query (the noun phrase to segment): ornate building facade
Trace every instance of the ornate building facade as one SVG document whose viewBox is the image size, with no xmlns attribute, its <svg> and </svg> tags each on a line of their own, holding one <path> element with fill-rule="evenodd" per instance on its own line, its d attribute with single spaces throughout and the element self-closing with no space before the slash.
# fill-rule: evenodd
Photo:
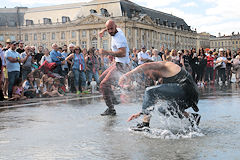
<svg viewBox="0 0 240 160">
<path fill-rule="evenodd" d="M 105 22 L 109 19 L 113 19 L 117 25 L 125 34 L 129 44 L 129 48 L 139 48 L 143 44 L 147 46 L 147 48 L 154 47 L 159 49 L 163 46 L 170 49 L 174 48 L 179 49 L 185 49 L 196 48 L 197 42 L 197 35 L 196 31 L 191 30 L 184 20 L 178 17 L 141 6 L 127 0 L 95 0 L 87 3 L 80 3 L 42 7 L 22 9 L 18 14 L 24 15 L 22 19 L 17 19 L 18 23 L 14 26 L 2 25 L 0 27 L 0 41 L 3 43 L 6 39 L 17 40 L 21 39 L 27 44 L 37 46 L 43 45 L 42 46 L 50 48 L 52 43 L 56 43 L 60 45 L 68 44 L 72 43 L 78 45 L 83 48 L 88 48 L 92 47 L 110 49 L 111 43 L 111 39 L 107 33 L 105 33 L 103 38 L 99 38 L 98 34 L 105 26 Z M 2 16 L 0 8 L 0 18 Z"/>
<path fill-rule="evenodd" d="M 225 49 L 224 50 L 228 49 L 235 50 L 235 51 L 240 48 L 240 35 L 239 33 L 235 34 L 234 33 L 233 31 L 232 35 L 226 35 L 222 36 L 221 37 L 220 32 L 218 37 L 212 36 L 211 35 L 210 42 L 210 47 L 213 48 L 217 49 L 217 50 L 221 48 Z"/>
</svg>

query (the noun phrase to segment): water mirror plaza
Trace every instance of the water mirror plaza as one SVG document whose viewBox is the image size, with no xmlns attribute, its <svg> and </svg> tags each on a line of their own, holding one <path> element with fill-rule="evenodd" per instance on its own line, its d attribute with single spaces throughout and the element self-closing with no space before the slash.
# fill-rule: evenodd
<svg viewBox="0 0 240 160">
<path fill-rule="evenodd" d="M 240 156 L 240 95 L 240 23 L 239 0 L 224 1 L 202 0 L 189 1 L 183 0 L 44 0 L 37 1 L 33 0 L 1 0 L 0 7 L 0 160 L 216 160 L 238 160 Z"/>
<path fill-rule="evenodd" d="M 121 104 L 116 107 L 117 112 L 117 116 L 107 117 L 100 116 L 100 114 L 105 107 L 104 101 L 98 99 L 70 100 L 59 103 L 54 101 L 48 104 L 40 104 L 31 106 L 8 109 L 2 109 L 0 113 L 0 148 L 1 152 L 0 159 L 5 160 L 5 159 L 28 160 L 34 159 L 38 160 L 49 159 L 104 159 L 102 160 L 129 159 L 141 160 L 150 159 L 233 159 L 238 159 L 240 153 L 239 148 L 240 129 L 239 104 L 240 100 L 239 93 L 240 89 L 234 85 L 226 87 L 208 87 L 201 90 L 201 96 L 199 106 L 202 117 L 198 133 L 189 133 L 181 136 L 171 133 L 171 129 L 161 130 L 163 123 L 156 114 L 153 117 L 153 128 L 159 128 L 158 135 L 151 135 L 129 131 L 129 127 L 136 124 L 138 120 L 131 122 L 125 122 L 131 113 L 138 111 L 141 103 L 137 102 L 126 104 Z"/>
</svg>

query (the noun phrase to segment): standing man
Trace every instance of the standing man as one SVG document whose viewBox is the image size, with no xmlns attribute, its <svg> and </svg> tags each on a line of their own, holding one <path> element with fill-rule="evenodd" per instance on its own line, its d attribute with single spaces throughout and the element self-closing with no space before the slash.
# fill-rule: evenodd
<svg viewBox="0 0 240 160">
<path fill-rule="evenodd" d="M 52 45 L 52 49 L 54 49 L 50 52 L 50 56 L 52 60 L 53 63 L 54 61 L 57 65 L 57 66 L 54 70 L 53 72 L 55 73 L 59 73 L 57 74 L 62 75 L 62 69 L 61 67 L 62 63 L 61 61 L 63 60 L 62 56 L 60 52 L 58 52 L 58 47 L 56 43 L 55 43 L 53 44 Z"/>
<path fill-rule="evenodd" d="M 141 49 L 141 53 L 140 51 L 137 56 L 138 56 L 138 64 L 140 65 L 146 62 L 152 62 L 152 60 L 148 53 L 146 52 L 146 48 L 144 44 Z"/>
<path fill-rule="evenodd" d="M 30 46 L 26 46 L 25 49 L 25 51 L 24 52 L 20 54 L 21 59 L 25 59 L 26 60 L 22 62 L 22 79 L 23 81 L 27 79 L 28 74 L 32 71 L 32 70 L 31 66 L 32 68 L 33 59 L 31 55 L 29 54 L 31 54 L 30 51 L 31 50 Z"/>
<path fill-rule="evenodd" d="M 102 74 L 99 79 L 100 81 L 100 91 L 102 92 L 105 102 L 108 107 L 106 111 L 100 115 L 103 115 L 101 116 L 112 115 L 116 115 L 116 112 L 113 105 L 117 103 L 113 91 L 111 87 L 120 77 L 120 76 L 128 71 L 129 71 L 129 65 L 130 61 L 129 56 L 129 50 L 126 38 L 125 39 L 124 33 L 118 28 L 117 30 L 117 26 L 113 20 L 108 20 L 105 25 L 106 25 L 106 28 L 99 33 L 99 36 L 102 37 L 104 32 L 107 31 L 111 36 L 112 37 L 111 50 L 105 51 L 107 50 L 100 49 L 99 52 L 103 59 L 103 56 L 108 55 L 115 57 L 115 59 L 116 63 L 115 63 L 105 71 Z"/>
<path fill-rule="evenodd" d="M 16 79 L 19 78 L 20 72 L 20 63 L 22 63 L 26 61 L 30 55 L 31 54 L 27 54 L 27 56 L 23 59 L 20 58 L 20 54 L 19 53 L 15 51 L 17 46 L 17 42 L 16 41 L 12 41 L 10 44 L 10 49 L 5 52 L 6 65 L 8 73 L 9 84 L 8 85 L 8 98 L 12 98 L 13 85 L 14 85 Z"/>
<path fill-rule="evenodd" d="M 38 49 L 38 51 L 34 57 L 34 58 L 39 66 L 40 66 L 40 62 L 42 58 L 44 55 L 43 50 L 43 46 L 39 46 Z"/>
<path fill-rule="evenodd" d="M 24 52 L 25 51 L 24 47 L 24 43 L 21 39 L 19 42 L 19 48 L 16 49 L 16 53 L 17 52 L 20 54 Z"/>
<path fill-rule="evenodd" d="M 10 47 L 11 40 L 9 39 L 7 39 L 6 41 L 6 45 L 3 49 L 2 47 L 2 51 L 3 51 L 1 55 L 2 60 L 2 64 L 3 70 L 2 68 L 3 72 L 4 79 L 3 92 L 5 97 L 7 95 L 8 81 L 8 73 L 6 65 L 5 53 Z"/>
</svg>

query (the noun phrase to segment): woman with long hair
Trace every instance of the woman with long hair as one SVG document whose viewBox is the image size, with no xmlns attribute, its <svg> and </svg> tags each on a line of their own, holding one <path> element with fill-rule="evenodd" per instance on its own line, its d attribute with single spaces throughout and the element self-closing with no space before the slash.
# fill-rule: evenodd
<svg viewBox="0 0 240 160">
<path fill-rule="evenodd" d="M 85 73 L 86 67 L 84 66 L 86 66 L 83 53 L 82 54 L 81 50 L 79 46 L 76 46 L 74 50 L 74 53 L 70 54 L 66 59 L 72 66 L 74 77 L 74 83 L 77 95 L 81 95 L 81 90 L 83 93 L 87 93 L 85 89 L 86 89 L 86 77 Z"/>
<path fill-rule="evenodd" d="M 48 61 L 46 62 L 50 63 L 52 62 L 52 59 L 51 59 L 49 50 L 46 48 L 45 48 L 43 52 L 44 52 L 44 57 L 43 55 L 40 62 L 41 66 L 44 62 L 44 61 Z"/>
<path fill-rule="evenodd" d="M 197 76 L 198 84 L 198 85 L 202 85 L 200 86 L 204 85 L 205 75 L 207 64 L 207 58 L 203 48 L 200 48 L 199 51 L 198 55 L 198 59 L 199 63 Z"/>
</svg>

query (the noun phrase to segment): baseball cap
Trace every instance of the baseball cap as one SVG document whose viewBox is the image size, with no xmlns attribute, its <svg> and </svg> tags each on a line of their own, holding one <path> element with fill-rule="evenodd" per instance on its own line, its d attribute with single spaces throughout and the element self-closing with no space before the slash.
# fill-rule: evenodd
<svg viewBox="0 0 240 160">
<path fill-rule="evenodd" d="M 10 45 L 11 44 L 17 44 L 19 43 L 15 41 L 11 41 Z"/>
<path fill-rule="evenodd" d="M 143 44 L 141 48 L 144 49 L 147 47 L 144 45 Z"/>
<path fill-rule="evenodd" d="M 75 45 L 71 43 L 71 45 L 70 43 L 68 47 L 75 47 Z"/>
<path fill-rule="evenodd" d="M 220 47 L 219 52 L 223 51 L 223 48 L 221 48 Z"/>
<path fill-rule="evenodd" d="M 8 39 L 7 38 L 6 43 L 10 43 L 11 41 L 12 40 Z"/>
</svg>

